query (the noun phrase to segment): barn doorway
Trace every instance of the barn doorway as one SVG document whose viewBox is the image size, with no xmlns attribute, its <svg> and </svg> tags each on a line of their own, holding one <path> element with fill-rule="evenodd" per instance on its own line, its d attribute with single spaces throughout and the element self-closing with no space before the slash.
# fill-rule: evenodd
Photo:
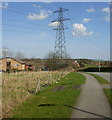
<svg viewBox="0 0 112 120">
<path fill-rule="evenodd" d="M 6 71 L 9 72 L 10 72 L 11 68 L 11 62 L 7 61 L 6 64 Z"/>
</svg>

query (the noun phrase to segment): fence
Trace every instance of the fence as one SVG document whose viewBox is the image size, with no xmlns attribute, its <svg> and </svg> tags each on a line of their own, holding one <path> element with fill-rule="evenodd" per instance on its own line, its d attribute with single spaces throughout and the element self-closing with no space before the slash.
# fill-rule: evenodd
<svg viewBox="0 0 112 120">
<path fill-rule="evenodd" d="M 2 115 L 3 117 L 7 117 L 10 116 L 10 110 L 11 112 L 14 108 L 22 103 L 30 96 L 36 93 L 44 87 L 46 86 L 53 85 L 51 84 L 55 83 L 67 74 L 68 74 L 67 70 L 66 72 L 57 71 L 51 72 L 39 71 L 41 72 L 24 72 L 10 73 L 3 73 L 2 78 L 2 92 L 3 90 L 2 97 Z"/>
</svg>

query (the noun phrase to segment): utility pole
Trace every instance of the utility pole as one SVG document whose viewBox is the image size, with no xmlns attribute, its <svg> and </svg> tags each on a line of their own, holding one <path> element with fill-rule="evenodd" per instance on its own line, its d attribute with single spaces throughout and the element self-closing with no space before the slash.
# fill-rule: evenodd
<svg viewBox="0 0 112 120">
<path fill-rule="evenodd" d="M 64 25 L 64 21 L 69 20 L 71 20 L 67 18 L 63 18 L 63 12 L 69 11 L 67 10 L 69 9 L 65 9 L 60 7 L 59 9 L 53 12 L 54 13 L 58 13 L 58 19 L 51 22 L 58 22 L 59 23 L 55 29 L 52 30 L 56 30 L 56 37 L 55 44 L 54 53 L 55 55 L 53 56 L 57 58 L 58 57 L 60 59 L 66 58 L 66 51 L 65 38 L 65 34 L 64 30 L 68 28 L 65 28 Z"/>
<path fill-rule="evenodd" d="M 99 52 L 99 73 L 100 71 L 100 66 L 101 68 L 100 63 L 100 49 Z"/>
<path fill-rule="evenodd" d="M 100 59 L 99 61 L 99 73 L 100 71 Z"/>
</svg>

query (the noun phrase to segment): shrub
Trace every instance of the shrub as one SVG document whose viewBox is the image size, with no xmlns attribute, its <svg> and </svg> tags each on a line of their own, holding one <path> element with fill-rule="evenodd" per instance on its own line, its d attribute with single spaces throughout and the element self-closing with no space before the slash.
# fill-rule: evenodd
<svg viewBox="0 0 112 120">
<path fill-rule="evenodd" d="M 13 68 L 9 71 L 12 72 L 17 72 L 20 71 L 16 68 Z"/>
</svg>

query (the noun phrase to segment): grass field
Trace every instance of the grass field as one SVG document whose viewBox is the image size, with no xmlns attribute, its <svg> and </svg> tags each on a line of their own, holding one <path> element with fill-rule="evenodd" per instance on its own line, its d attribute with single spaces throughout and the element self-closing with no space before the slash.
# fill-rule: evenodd
<svg viewBox="0 0 112 120">
<path fill-rule="evenodd" d="M 23 101 L 24 101 L 31 96 L 32 96 L 32 92 L 33 94 L 36 90 L 36 87 L 39 82 L 40 88 L 41 89 L 42 87 L 40 86 L 47 84 L 51 85 L 58 81 L 61 78 L 65 76 L 68 72 L 59 72 L 55 71 L 57 72 L 25 72 L 13 73 L 7 74 L 9 73 L 3 73 L 2 78 L 2 99 L 3 103 L 2 108 L 2 113 L 3 117 L 9 117 L 11 114 L 11 112 L 14 108 L 23 103 Z"/>
<path fill-rule="evenodd" d="M 42 90 L 38 93 L 30 98 L 26 101 L 18 108 L 14 110 L 14 116 L 13 114 L 12 118 L 70 118 L 71 112 L 72 114 L 72 109 L 66 106 L 73 106 L 76 102 L 79 95 L 81 91 L 81 89 L 79 88 L 75 88 L 72 86 L 78 86 L 85 83 L 85 79 L 87 79 L 82 74 L 76 73 L 69 73 L 63 78 L 58 82 L 60 83 L 55 83 L 55 84 L 47 88 Z M 59 90 L 56 90 L 57 87 L 61 87 L 59 86 L 64 86 L 63 89 Z"/>
<path fill-rule="evenodd" d="M 100 76 L 99 76 L 95 74 L 89 73 L 87 74 L 91 75 L 97 79 L 100 84 L 109 84 L 109 82 Z"/>
<path fill-rule="evenodd" d="M 78 71 L 79 70 L 82 70 L 88 68 L 93 68 L 98 67 L 98 65 L 90 64 L 84 64 L 84 67 L 79 67 Z"/>
<path fill-rule="evenodd" d="M 104 89 L 104 92 L 107 97 L 111 107 L 112 107 L 112 89 Z"/>
<path fill-rule="evenodd" d="M 89 68 L 94 67 L 98 67 L 98 65 L 92 64 L 84 64 L 84 68 Z"/>
</svg>

